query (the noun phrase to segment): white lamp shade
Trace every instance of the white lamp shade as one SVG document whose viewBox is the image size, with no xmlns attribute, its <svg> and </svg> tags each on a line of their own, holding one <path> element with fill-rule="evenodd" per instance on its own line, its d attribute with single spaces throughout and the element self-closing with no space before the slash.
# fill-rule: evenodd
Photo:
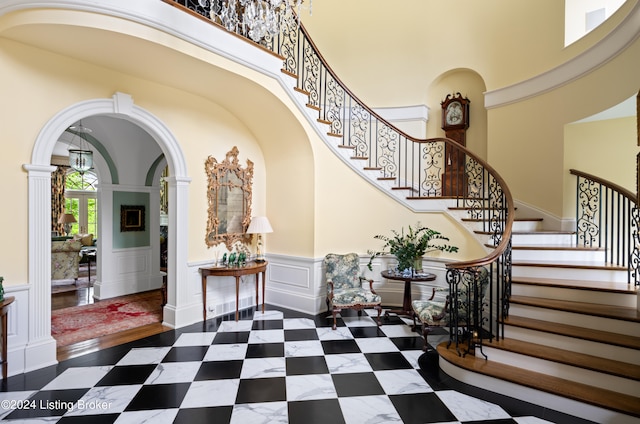
<svg viewBox="0 0 640 424">
<path fill-rule="evenodd" d="M 256 216 L 258 217 L 253 217 L 247 230 L 247 234 L 258 234 L 269 233 L 274 232 L 272 228 L 267 217 L 261 216 Z"/>
</svg>

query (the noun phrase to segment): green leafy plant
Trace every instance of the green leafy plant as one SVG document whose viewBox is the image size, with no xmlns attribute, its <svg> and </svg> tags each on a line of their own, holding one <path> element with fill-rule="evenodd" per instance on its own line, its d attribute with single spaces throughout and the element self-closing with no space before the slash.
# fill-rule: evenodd
<svg viewBox="0 0 640 424">
<path fill-rule="evenodd" d="M 418 222 L 415 228 L 409 225 L 407 232 L 402 228 L 400 232 L 392 229 L 392 236 L 378 235 L 374 236 L 375 239 L 383 240 L 384 244 L 381 251 L 367 251 L 371 256 L 367 268 L 372 271 L 372 261 L 378 256 L 386 254 L 392 254 L 397 258 L 399 271 L 414 267 L 415 260 L 420 258 L 429 252 L 437 250 L 445 252 L 458 252 L 458 247 L 441 242 L 450 240 L 438 231 L 423 226 Z"/>
</svg>

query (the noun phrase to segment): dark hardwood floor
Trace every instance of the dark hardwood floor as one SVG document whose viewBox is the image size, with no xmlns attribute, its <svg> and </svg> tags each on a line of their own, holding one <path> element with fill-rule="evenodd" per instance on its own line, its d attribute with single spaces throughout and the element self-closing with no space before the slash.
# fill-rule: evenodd
<svg viewBox="0 0 640 424">
<path fill-rule="evenodd" d="M 57 360 L 61 361 L 106 348 L 123 344 L 167 331 L 172 329 L 159 322 L 140 327 L 107 335 L 102 337 L 81 342 L 66 346 L 61 346 L 57 348 Z M 93 292 L 93 286 L 85 287 L 81 286 L 75 290 L 52 294 L 52 310 L 64 309 L 70 307 L 87 305 L 94 303 Z M 86 264 L 80 271 L 81 275 L 86 276 Z M 93 265 L 91 269 L 92 281 L 96 272 Z"/>
</svg>

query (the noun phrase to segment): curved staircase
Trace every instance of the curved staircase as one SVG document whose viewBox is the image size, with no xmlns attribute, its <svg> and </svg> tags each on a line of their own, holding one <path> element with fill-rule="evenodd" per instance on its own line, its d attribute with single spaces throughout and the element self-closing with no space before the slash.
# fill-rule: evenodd
<svg viewBox="0 0 640 424">
<path fill-rule="evenodd" d="M 484 344 L 483 351 L 488 357 L 469 355 L 463 358 L 443 343 L 438 346 L 442 367 L 455 375 L 459 372 L 451 369 L 451 364 L 487 378 L 479 384 L 494 391 L 520 398 L 526 393 L 528 400 L 580 417 L 600 423 L 640 423 L 640 312 L 638 308 L 638 287 L 627 283 L 627 268 L 604 264 L 604 254 L 601 249 L 576 247 L 574 233 L 541 230 L 542 220 L 516 220 L 512 237 L 512 293 L 508 318 L 504 320 L 504 339 Z M 484 380 L 470 375 L 461 375 L 456 378 Z"/>
</svg>

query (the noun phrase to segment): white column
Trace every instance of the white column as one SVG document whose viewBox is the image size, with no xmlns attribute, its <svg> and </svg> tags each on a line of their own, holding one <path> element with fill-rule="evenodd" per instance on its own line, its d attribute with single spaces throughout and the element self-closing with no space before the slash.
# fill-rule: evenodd
<svg viewBox="0 0 640 424">
<path fill-rule="evenodd" d="M 194 301 L 189 297 L 188 272 L 188 190 L 191 178 L 186 177 L 178 178 L 171 176 L 167 178 L 169 197 L 168 253 L 167 276 L 167 304 L 164 311 L 164 320 L 167 325 L 178 327 L 191 323 L 191 319 L 186 310 L 188 305 Z"/>
<path fill-rule="evenodd" d="M 29 205 L 28 218 L 29 256 L 28 267 L 30 288 L 29 293 L 29 328 L 28 341 L 25 353 L 25 372 L 48 365 L 56 362 L 56 342 L 51 336 L 51 190 L 51 174 L 57 167 L 50 166 L 24 165 L 23 167 L 28 173 L 28 191 Z"/>
</svg>

